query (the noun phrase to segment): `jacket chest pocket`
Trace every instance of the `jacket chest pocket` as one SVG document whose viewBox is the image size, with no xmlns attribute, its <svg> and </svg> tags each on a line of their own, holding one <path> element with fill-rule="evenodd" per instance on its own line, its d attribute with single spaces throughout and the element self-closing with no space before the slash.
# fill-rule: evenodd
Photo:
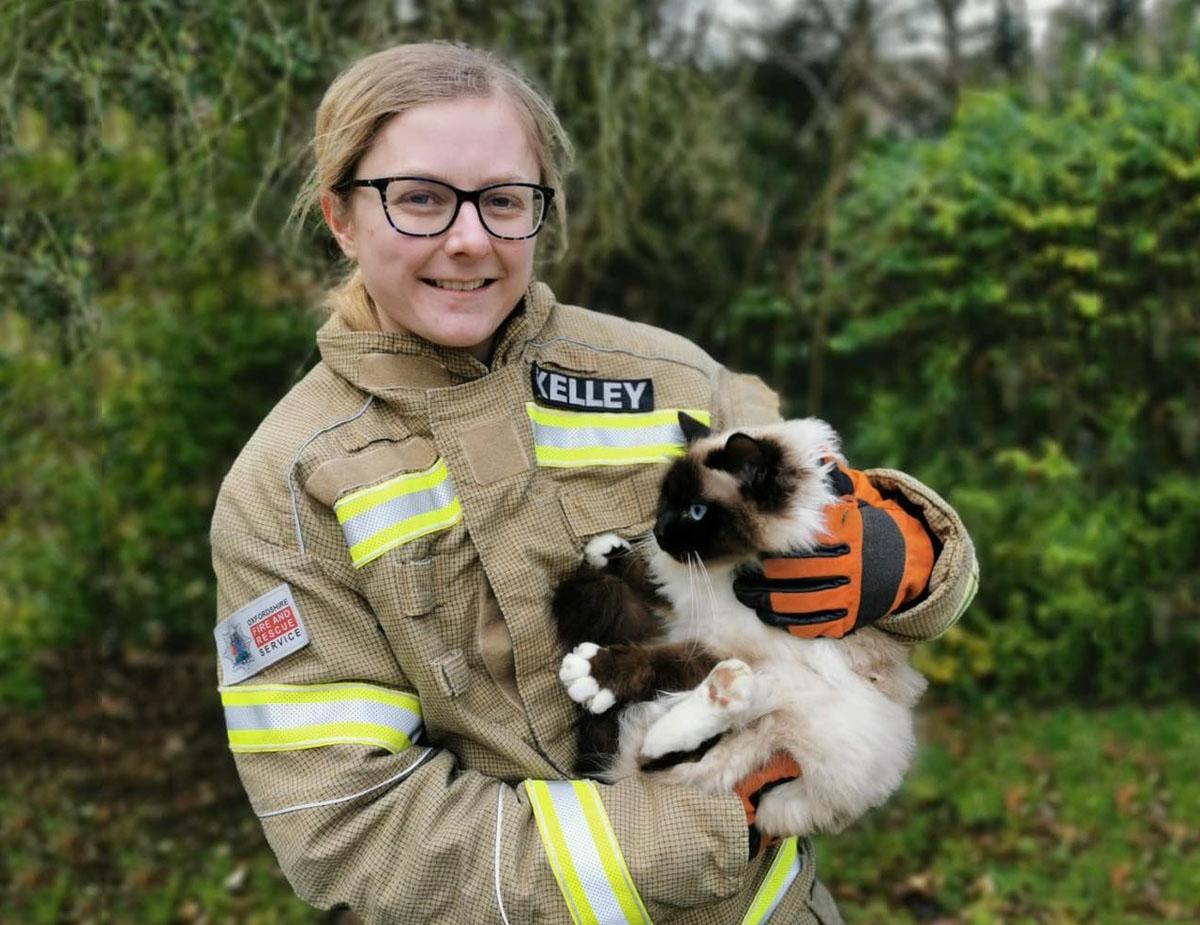
<svg viewBox="0 0 1200 925">
<path fill-rule="evenodd" d="M 353 567 L 360 569 L 387 553 L 421 538 L 450 529 L 462 520 L 461 506 L 444 461 L 437 457 L 428 467 L 414 471 L 404 471 L 376 484 L 359 489 L 341 497 L 334 503 L 333 510 L 342 529 Z"/>
<path fill-rule="evenodd" d="M 634 469 L 617 471 L 608 469 L 579 474 L 559 490 L 559 500 L 571 535 L 579 542 L 604 532 L 615 532 L 627 538 L 648 534 L 653 527 L 661 482 L 667 468 L 664 464 L 640 466 Z"/>
<path fill-rule="evenodd" d="M 660 484 L 669 462 L 683 455 L 686 443 L 679 421 L 680 410 L 707 424 L 711 418 L 706 410 L 691 408 L 667 408 L 641 413 L 604 413 L 565 411 L 529 403 L 525 406 L 532 433 L 533 448 L 539 470 L 558 483 L 563 510 L 572 534 L 580 539 L 611 530 L 635 536 L 652 528 Z"/>
<path fill-rule="evenodd" d="M 394 612 L 401 617 L 421 617 L 435 609 L 434 557 L 462 520 L 461 505 L 446 466 L 431 442 L 418 437 L 401 441 L 378 443 L 352 457 L 332 460 L 319 466 L 304 484 L 307 492 L 330 507 L 343 533 L 346 553 L 381 620 Z"/>
</svg>

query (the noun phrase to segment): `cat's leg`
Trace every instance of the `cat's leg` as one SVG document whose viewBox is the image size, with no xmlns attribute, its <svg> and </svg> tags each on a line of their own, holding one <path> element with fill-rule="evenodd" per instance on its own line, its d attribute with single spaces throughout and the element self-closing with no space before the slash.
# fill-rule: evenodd
<svg viewBox="0 0 1200 925">
<path fill-rule="evenodd" d="M 663 603 L 642 585 L 627 579 L 641 568 L 642 557 L 633 553 L 630 544 L 614 534 L 605 534 L 591 540 L 585 548 L 585 560 L 574 573 L 556 588 L 552 601 L 552 611 L 555 617 L 560 644 L 569 651 L 586 642 L 602 645 L 618 643 L 649 642 L 662 636 L 662 624 L 657 610 Z"/>
<path fill-rule="evenodd" d="M 842 831 L 871 807 L 860 802 L 832 799 L 829 791 L 819 792 L 802 776 L 772 789 L 762 796 L 757 809 L 755 826 L 766 836 L 811 835 L 820 833 L 835 834 Z"/>
<path fill-rule="evenodd" d="M 601 647 L 590 641 L 577 645 L 562 661 L 559 676 L 570 697 L 593 713 L 603 713 L 615 705 L 654 699 L 660 692 L 689 690 L 697 685 L 717 663 L 715 658 L 688 644 L 642 645 L 616 645 Z"/>
<path fill-rule="evenodd" d="M 745 718 L 751 705 L 754 691 L 754 676 L 748 665 L 737 659 L 727 659 L 717 664 L 701 684 L 673 705 L 670 710 L 649 727 L 639 752 L 643 758 L 653 759 L 670 753 L 691 751 L 710 739 L 726 731 Z"/>
<path fill-rule="evenodd" d="M 591 661 L 602 648 L 596 644 L 591 642 L 582 642 L 563 658 L 560 668 L 559 677 L 571 699 L 592 713 L 599 714 L 606 712 L 617 702 L 613 690 L 601 686 L 593 675 Z"/>
<path fill-rule="evenodd" d="M 599 570 L 604 570 L 619 558 L 623 558 L 629 554 L 632 548 L 629 542 L 614 533 L 607 533 L 596 536 L 585 545 L 584 552 L 585 562 L 593 568 Z"/>
<path fill-rule="evenodd" d="M 648 606 L 671 607 L 670 602 L 662 595 L 660 584 L 651 577 L 650 561 L 643 550 L 639 551 L 629 542 L 615 534 L 609 533 L 594 537 L 585 547 L 585 562 L 621 580 Z"/>
</svg>

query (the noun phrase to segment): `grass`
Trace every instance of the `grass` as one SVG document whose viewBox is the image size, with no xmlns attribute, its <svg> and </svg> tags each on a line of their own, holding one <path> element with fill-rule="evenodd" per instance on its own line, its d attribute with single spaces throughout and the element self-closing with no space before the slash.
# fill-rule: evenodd
<svg viewBox="0 0 1200 925">
<path fill-rule="evenodd" d="M 1200 709 L 1179 705 L 1154 710 L 1133 706 L 1101 713 L 1067 706 L 1050 711 L 1015 711 L 971 717 L 947 708 L 925 715 L 922 752 L 899 797 L 848 832 L 818 840 L 819 868 L 836 896 L 847 922 L 903 924 L 934 921 L 982 925 L 990 923 L 1073 923 L 1200 922 Z"/>
<path fill-rule="evenodd" d="M 972 714 L 945 706 L 924 711 L 921 754 L 900 795 L 849 831 L 818 840 L 819 870 L 851 925 L 963 925 L 1200 923 L 1200 707 L 1181 705 L 1096 711 L 1075 707 Z M 282 876 L 243 795 L 224 743 L 209 652 L 180 656 L 140 653 L 50 667 L 57 679 L 47 702 L 35 712 L 5 713 L 0 723 L 0 921 L 30 923 L 245 923 L 249 925 L 314 925 L 331 919 L 296 900 Z"/>
</svg>

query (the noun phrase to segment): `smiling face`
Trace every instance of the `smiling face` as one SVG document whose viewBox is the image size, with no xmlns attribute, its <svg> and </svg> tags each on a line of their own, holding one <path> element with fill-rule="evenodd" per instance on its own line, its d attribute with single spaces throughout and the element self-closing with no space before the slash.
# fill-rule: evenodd
<svg viewBox="0 0 1200 925">
<path fill-rule="evenodd" d="M 437 345 L 466 349 L 487 363 L 495 332 L 520 300 L 531 281 L 536 238 L 512 241 L 493 238 L 485 229 L 474 206 L 465 202 L 451 227 L 439 236 L 427 238 L 401 235 L 390 226 L 376 189 L 355 188 L 345 210 L 338 210 L 327 196 L 321 201 L 326 220 L 347 257 L 358 263 L 366 289 L 377 307 L 382 330 L 409 332 Z M 354 176 L 365 179 L 395 176 L 421 176 L 468 190 L 503 182 L 540 182 L 538 161 L 516 109 L 506 97 L 466 97 L 421 105 L 391 118 L 360 162 Z"/>
</svg>

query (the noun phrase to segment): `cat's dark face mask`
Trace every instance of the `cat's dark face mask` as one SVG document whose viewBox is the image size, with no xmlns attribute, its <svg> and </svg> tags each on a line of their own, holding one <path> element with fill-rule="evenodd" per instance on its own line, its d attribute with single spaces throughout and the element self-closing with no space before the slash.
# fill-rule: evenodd
<svg viewBox="0 0 1200 925">
<path fill-rule="evenodd" d="M 674 463 L 664 478 L 653 533 L 660 548 L 677 561 L 684 562 L 697 558 L 706 563 L 725 558 L 745 556 L 753 547 L 746 530 L 742 514 L 704 496 L 702 463 L 693 458 L 686 457 Z"/>
</svg>

